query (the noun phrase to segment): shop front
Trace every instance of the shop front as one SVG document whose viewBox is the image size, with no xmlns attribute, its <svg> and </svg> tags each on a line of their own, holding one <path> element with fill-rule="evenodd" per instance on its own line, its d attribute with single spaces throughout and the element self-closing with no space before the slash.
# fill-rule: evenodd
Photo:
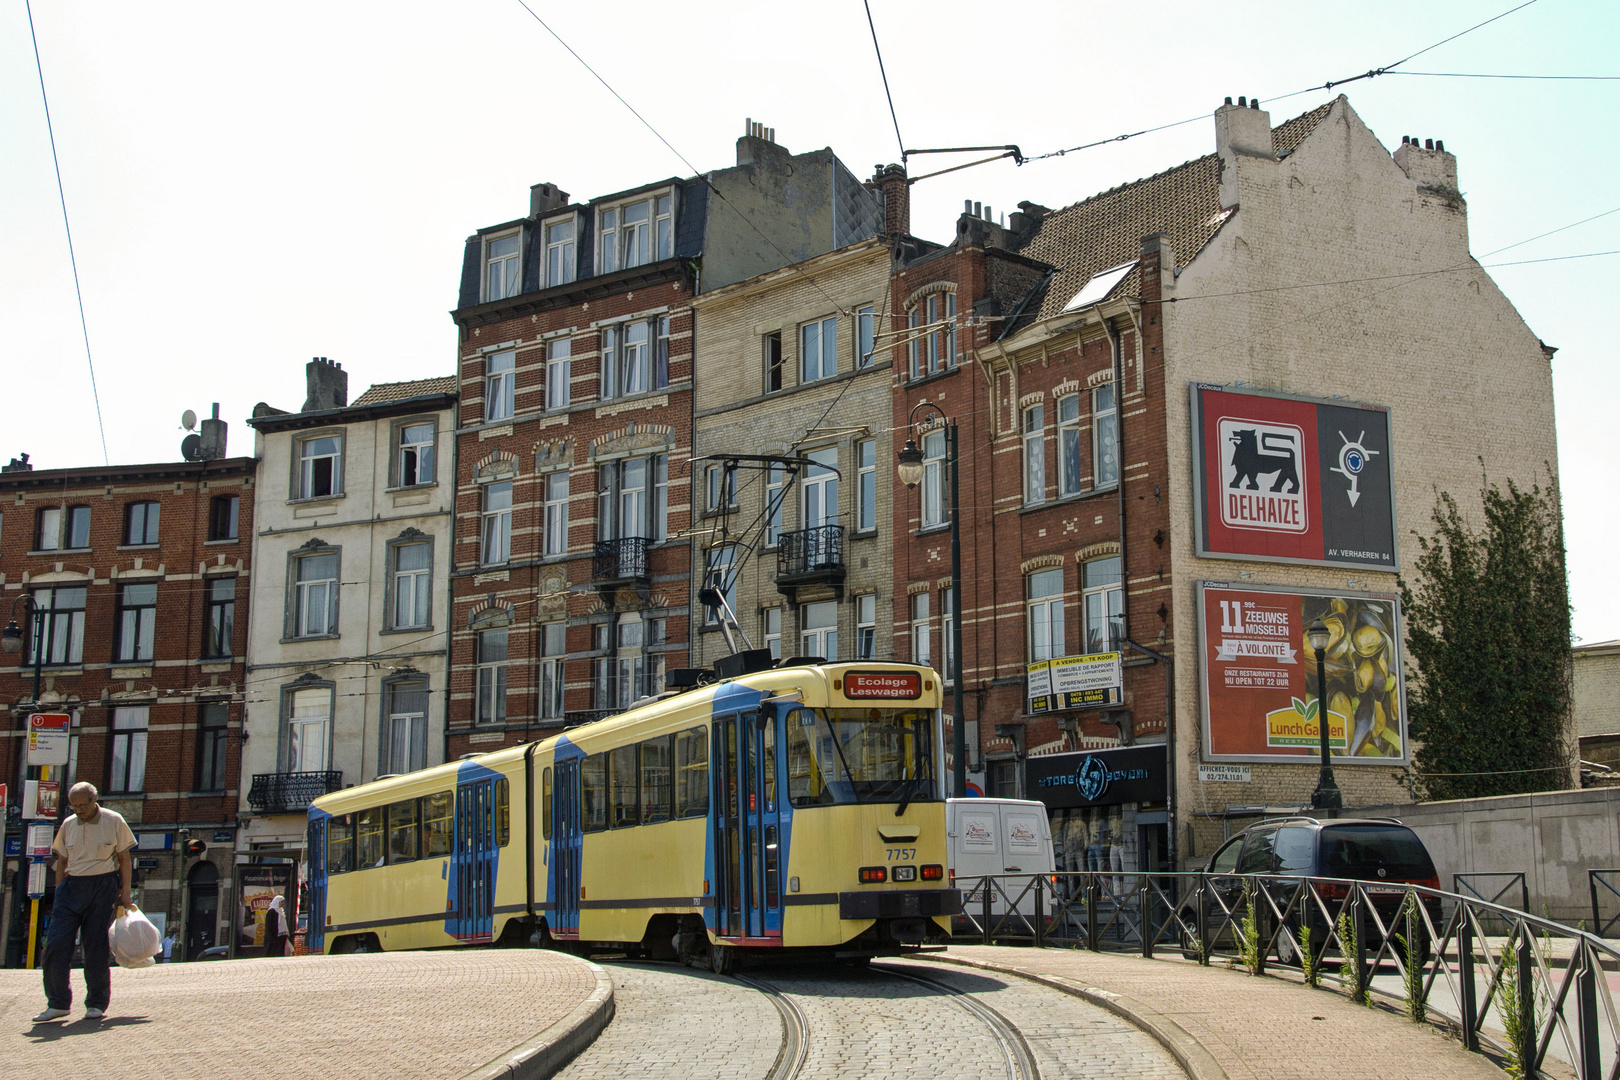
<svg viewBox="0 0 1620 1080">
<path fill-rule="evenodd" d="M 1032 756 L 1025 761 L 1025 793 L 1047 806 L 1058 871 L 1093 871 L 1116 876 L 1139 871 L 1168 872 L 1167 759 L 1165 746 L 1159 744 L 1094 751 Z"/>
</svg>

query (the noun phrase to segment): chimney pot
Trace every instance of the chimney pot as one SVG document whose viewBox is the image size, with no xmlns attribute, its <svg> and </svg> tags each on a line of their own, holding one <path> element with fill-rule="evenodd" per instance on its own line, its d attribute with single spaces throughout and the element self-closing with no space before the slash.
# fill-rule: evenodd
<svg viewBox="0 0 1620 1080">
<path fill-rule="evenodd" d="M 1432 150 L 1435 148 L 1434 139 L 1425 139 L 1425 150 Z"/>
<path fill-rule="evenodd" d="M 1240 95 L 1238 99 L 1238 107 L 1247 107 L 1247 100 L 1246 96 Z"/>
<path fill-rule="evenodd" d="M 1435 148 L 1437 151 L 1444 152 L 1444 145 L 1443 140 L 1436 139 L 1435 144 Z"/>
<path fill-rule="evenodd" d="M 982 217 L 982 204 L 976 201 L 972 205 L 971 215 L 975 217 Z"/>
<path fill-rule="evenodd" d="M 1224 104 L 1228 106 L 1233 105 L 1233 100 L 1231 96 L 1226 96 L 1224 100 Z"/>
<path fill-rule="evenodd" d="M 1260 103 L 1257 97 L 1252 97 L 1250 100 L 1250 108 L 1256 110 L 1260 109 Z"/>
</svg>

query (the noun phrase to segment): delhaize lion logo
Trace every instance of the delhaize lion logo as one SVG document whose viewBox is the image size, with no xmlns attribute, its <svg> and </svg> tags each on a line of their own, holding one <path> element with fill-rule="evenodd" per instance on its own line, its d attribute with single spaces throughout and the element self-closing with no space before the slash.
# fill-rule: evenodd
<svg viewBox="0 0 1620 1080">
<path fill-rule="evenodd" d="M 1218 420 L 1221 460 L 1220 520 L 1229 528 L 1300 534 L 1308 531 L 1304 430 L 1295 425 L 1228 416 Z"/>
</svg>

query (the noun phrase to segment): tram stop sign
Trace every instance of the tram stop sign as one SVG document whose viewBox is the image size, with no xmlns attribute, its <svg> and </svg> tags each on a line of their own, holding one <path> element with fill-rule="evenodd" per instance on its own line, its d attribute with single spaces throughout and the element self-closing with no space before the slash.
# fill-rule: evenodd
<svg viewBox="0 0 1620 1080">
<path fill-rule="evenodd" d="M 27 762 L 31 766 L 65 766 L 68 762 L 70 738 L 70 715 L 65 713 L 36 713 L 29 716 Z"/>
</svg>

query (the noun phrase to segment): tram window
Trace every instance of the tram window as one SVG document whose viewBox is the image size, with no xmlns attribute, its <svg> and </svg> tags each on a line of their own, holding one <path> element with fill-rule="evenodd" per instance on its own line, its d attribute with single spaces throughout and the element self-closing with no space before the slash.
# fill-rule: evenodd
<svg viewBox="0 0 1620 1080">
<path fill-rule="evenodd" d="M 359 812 L 358 818 L 357 855 L 357 867 L 362 869 L 384 864 L 384 826 L 385 808 L 376 807 Z"/>
<path fill-rule="evenodd" d="M 551 838 L 552 824 L 552 771 L 550 767 L 545 767 L 542 772 L 541 815 L 542 821 L 542 838 L 547 841 Z"/>
<path fill-rule="evenodd" d="M 327 831 L 327 869 L 329 874 L 343 873 L 353 869 L 352 857 L 353 853 L 354 827 L 352 815 L 340 815 L 329 819 Z"/>
<path fill-rule="evenodd" d="M 829 756 L 833 753 L 830 740 L 825 747 L 812 745 L 818 734 L 814 712 L 797 708 L 789 714 L 786 721 L 786 746 L 788 773 L 788 791 L 791 803 L 795 806 L 829 804 L 835 801 L 827 786 L 827 777 L 821 755 Z"/>
<path fill-rule="evenodd" d="M 416 800 L 408 800 L 391 804 L 388 808 L 388 860 L 390 864 L 416 860 L 418 856 L 419 810 Z"/>
<path fill-rule="evenodd" d="M 767 811 L 774 810 L 777 795 L 776 786 L 776 729 L 771 719 L 767 719 L 761 730 L 762 736 L 762 765 L 764 784 L 764 801 Z"/>
<path fill-rule="evenodd" d="M 581 821 L 582 830 L 586 832 L 601 831 L 607 827 L 607 755 L 599 753 L 585 757 L 581 762 L 580 777 L 582 806 Z"/>
<path fill-rule="evenodd" d="M 423 857 L 448 856 L 451 852 L 453 828 L 453 794 L 447 791 L 427 795 L 422 801 Z"/>
<path fill-rule="evenodd" d="M 637 825 L 639 816 L 639 781 L 637 773 L 637 747 L 633 744 L 616 748 L 609 752 L 611 793 L 611 827 L 616 828 Z"/>
<path fill-rule="evenodd" d="M 509 782 L 507 778 L 501 777 L 494 782 L 494 793 L 495 833 L 497 846 L 506 847 L 510 838 L 510 811 Z"/>
<path fill-rule="evenodd" d="M 671 785 L 670 764 L 672 749 L 672 736 L 665 736 L 644 741 L 640 744 L 641 766 L 640 796 L 641 802 L 641 820 L 643 824 L 652 824 L 669 820 L 671 812 Z"/>
<path fill-rule="evenodd" d="M 709 765 L 708 732 L 706 728 L 700 727 L 678 733 L 676 737 L 676 816 L 682 818 L 707 815 L 709 806 Z"/>
</svg>

